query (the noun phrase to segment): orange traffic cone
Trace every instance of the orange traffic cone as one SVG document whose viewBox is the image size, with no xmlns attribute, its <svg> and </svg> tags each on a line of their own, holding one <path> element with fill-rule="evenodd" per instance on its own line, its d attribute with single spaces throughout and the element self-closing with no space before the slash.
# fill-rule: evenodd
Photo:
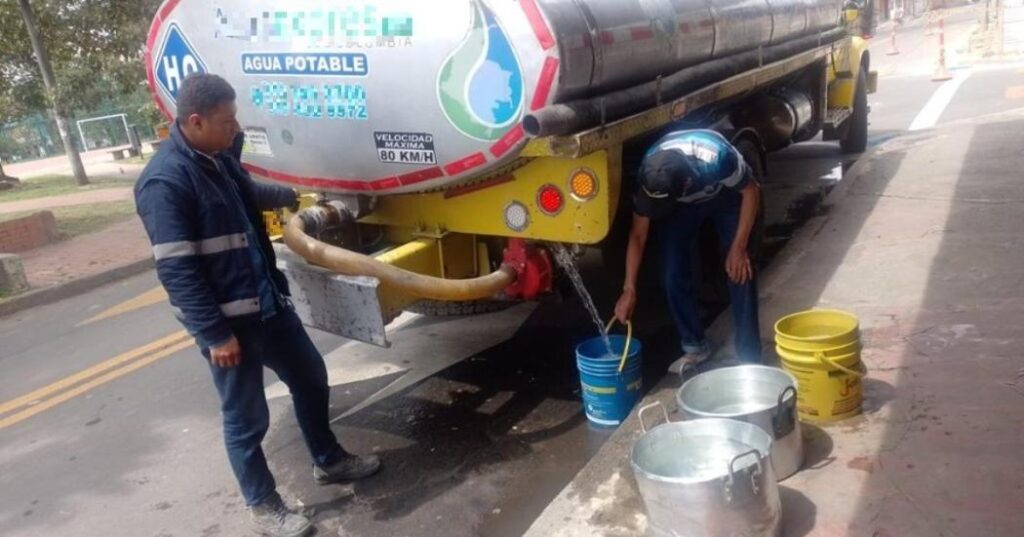
<svg viewBox="0 0 1024 537">
<path fill-rule="evenodd" d="M 896 34 L 897 24 L 893 23 L 891 34 L 890 44 L 889 48 L 886 53 L 888 55 L 897 55 L 900 53 L 897 47 L 896 42 Z"/>
<path fill-rule="evenodd" d="M 939 56 L 937 70 L 930 80 L 937 81 L 946 81 L 953 78 L 946 65 L 944 31 L 944 18 L 939 18 Z"/>
</svg>

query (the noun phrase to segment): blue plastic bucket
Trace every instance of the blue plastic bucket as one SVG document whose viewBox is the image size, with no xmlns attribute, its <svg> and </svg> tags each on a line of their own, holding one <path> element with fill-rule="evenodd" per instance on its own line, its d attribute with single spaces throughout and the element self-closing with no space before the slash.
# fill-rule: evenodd
<svg viewBox="0 0 1024 537">
<path fill-rule="evenodd" d="M 588 420 L 595 425 L 607 427 L 618 426 L 629 414 L 639 397 L 642 387 L 642 344 L 636 339 L 627 340 L 626 336 L 610 335 L 611 355 L 601 337 L 591 338 L 578 345 L 576 349 L 577 364 L 580 375 L 581 389 L 583 404 Z M 621 356 L 628 340 L 629 350 L 627 360 L 622 372 L 618 372 Z"/>
</svg>

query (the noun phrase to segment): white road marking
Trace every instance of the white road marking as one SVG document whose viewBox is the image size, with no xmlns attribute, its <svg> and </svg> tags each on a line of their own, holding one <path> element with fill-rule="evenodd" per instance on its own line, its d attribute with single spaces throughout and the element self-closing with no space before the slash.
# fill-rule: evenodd
<svg viewBox="0 0 1024 537">
<path fill-rule="evenodd" d="M 511 338 L 536 307 L 537 303 L 524 303 L 497 313 L 467 317 L 433 318 L 408 313 L 404 313 L 387 328 L 392 347 L 387 349 L 356 341 L 348 341 L 323 357 L 328 371 L 328 385 L 334 387 L 399 374 L 393 381 L 332 420 L 336 422 L 430 377 L 447 368 Z M 267 400 L 288 396 L 290 390 L 278 380 L 265 389 Z"/>
<path fill-rule="evenodd" d="M 367 363 L 354 364 L 346 363 L 344 367 L 328 367 L 329 385 L 333 387 L 342 384 L 367 380 L 407 370 L 411 367 L 404 367 L 384 360 Z M 349 340 L 322 357 L 328 365 L 345 361 L 346 354 L 349 349 L 361 345 L 374 346 L 355 340 Z M 398 332 L 411 322 L 422 316 L 408 312 L 404 312 L 387 328 L 390 335 Z M 277 381 L 265 388 L 265 395 L 268 400 L 290 395 L 288 388 L 283 382 Z"/>
<path fill-rule="evenodd" d="M 960 70 L 955 72 L 953 78 L 943 83 L 917 115 L 911 124 L 908 130 L 913 131 L 931 128 L 934 127 L 962 84 L 971 75 L 971 70 Z"/>
<path fill-rule="evenodd" d="M 828 174 L 823 175 L 821 178 L 822 180 L 839 182 L 843 179 L 843 167 L 841 163 L 833 167 Z"/>
<path fill-rule="evenodd" d="M 405 374 L 330 421 L 334 423 L 392 395 L 396 394 L 462 361 L 511 338 L 536 307 L 537 303 L 524 303 L 500 312 L 460 318 L 422 318 L 419 322 L 410 324 L 403 330 L 393 333 L 392 348 L 381 354 L 381 349 L 366 345 L 360 345 L 351 349 L 346 355 L 346 364 L 375 363 L 410 364 L 393 370 L 406 370 Z M 339 364 L 343 369 L 349 369 L 346 365 Z"/>
</svg>

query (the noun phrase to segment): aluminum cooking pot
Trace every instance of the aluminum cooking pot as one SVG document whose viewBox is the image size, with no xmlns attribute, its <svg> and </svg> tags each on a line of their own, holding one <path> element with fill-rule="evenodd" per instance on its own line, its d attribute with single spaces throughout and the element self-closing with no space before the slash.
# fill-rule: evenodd
<svg viewBox="0 0 1024 537">
<path fill-rule="evenodd" d="M 781 505 L 774 471 L 770 462 L 772 438 L 756 425 L 740 421 L 723 419 L 707 419 L 670 423 L 665 409 L 659 402 L 642 408 L 639 416 L 644 434 L 635 442 L 631 454 L 631 463 L 648 516 L 648 534 L 658 537 L 778 537 L 781 531 Z M 649 429 L 644 416 L 659 407 L 665 422 Z"/>
<path fill-rule="evenodd" d="M 686 419 L 723 418 L 737 420 L 757 425 L 774 438 L 771 456 L 773 466 L 778 479 L 782 480 L 797 472 L 803 463 L 804 455 L 802 435 L 796 409 L 797 397 L 797 380 L 783 369 L 757 365 L 744 365 L 713 370 L 698 375 L 684 383 L 677 393 L 676 400 Z"/>
</svg>

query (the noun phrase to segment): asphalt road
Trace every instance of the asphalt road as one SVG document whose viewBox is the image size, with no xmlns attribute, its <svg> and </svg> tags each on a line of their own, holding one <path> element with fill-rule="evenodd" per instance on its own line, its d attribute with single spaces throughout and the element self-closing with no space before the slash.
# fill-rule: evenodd
<svg viewBox="0 0 1024 537">
<path fill-rule="evenodd" d="M 265 446 L 283 493 L 314 509 L 321 534 L 331 534 L 342 523 L 352 536 L 519 535 L 602 444 L 608 433 L 588 426 L 579 409 L 577 380 L 571 353 L 574 344 L 594 331 L 575 298 L 566 295 L 492 316 L 452 321 L 411 317 L 394 335 L 395 348 L 383 351 L 313 332 L 332 373 L 332 412 L 339 417 L 388 385 L 394 394 L 338 421 L 335 428 L 348 448 L 361 452 L 378 451 L 386 466 L 380 476 L 352 487 L 315 487 L 289 403 L 268 371 L 272 424 Z M 246 535 L 244 508 L 227 465 L 221 440 L 218 402 L 205 364 L 161 299 L 154 273 L 147 273 L 65 301 L 0 319 L 0 534 L 11 537 L 59 536 L 96 537 L 115 535 L 164 537 Z M 872 101 L 872 143 L 904 134 L 915 123 L 919 128 L 1024 106 L 1024 67 L 1015 64 L 958 68 L 955 92 L 931 81 L 928 72 L 908 64 L 885 71 Z M 854 162 L 830 143 L 808 142 L 773 155 L 767 184 L 769 231 L 779 244 L 802 219 L 817 210 L 823 193 Z M 638 328 L 646 346 L 645 381 L 654 384 L 674 355 L 672 330 L 656 297 L 650 297 L 638 315 Z M 601 311 L 610 311 L 618 284 L 600 276 L 599 261 L 588 256 L 583 268 Z M 969 15 L 946 26 L 952 33 L 973 23 Z"/>
</svg>

